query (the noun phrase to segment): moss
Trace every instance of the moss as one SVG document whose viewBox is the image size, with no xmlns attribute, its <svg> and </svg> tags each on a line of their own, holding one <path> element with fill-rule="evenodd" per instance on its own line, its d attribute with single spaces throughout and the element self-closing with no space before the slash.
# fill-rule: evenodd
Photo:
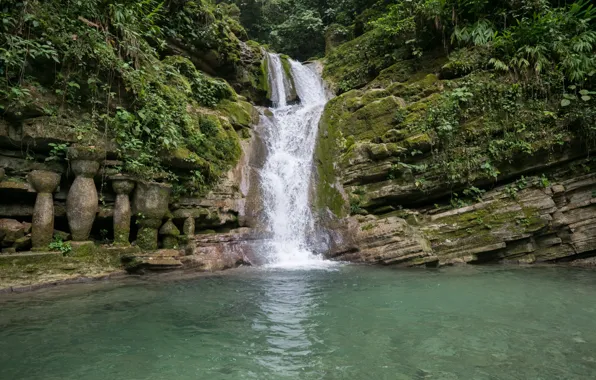
<svg viewBox="0 0 596 380">
<path fill-rule="evenodd" d="M 159 247 L 157 246 L 158 236 L 158 230 L 154 228 L 141 227 L 138 232 L 137 237 L 136 244 L 144 251 L 150 251 L 155 250 Z"/>
<path fill-rule="evenodd" d="M 198 157 L 195 153 L 190 151 L 188 148 L 184 147 L 177 147 L 177 148 L 169 152 L 170 155 L 175 158 L 186 161 L 192 161 L 196 158 L 198 158 Z"/>
<path fill-rule="evenodd" d="M 361 97 L 361 101 L 363 105 L 365 105 L 371 102 L 379 99 L 384 98 L 390 95 L 389 92 L 383 89 L 372 89 L 365 92 L 364 93 Z"/>
<path fill-rule="evenodd" d="M 432 139 L 427 133 L 423 133 L 408 137 L 404 141 L 404 145 L 411 150 L 418 150 L 424 153 L 429 152 L 432 146 Z"/>
<path fill-rule="evenodd" d="M 541 218 L 537 209 L 521 205 L 521 210 L 501 212 L 515 205 L 516 201 L 496 201 L 482 208 L 436 219 L 433 223 L 444 226 L 437 229 L 424 229 L 430 240 L 441 241 L 461 239 L 465 238 L 477 245 L 497 243 L 503 241 L 502 235 L 507 231 L 514 235 L 521 233 L 533 233 L 543 228 L 549 223 Z"/>
<path fill-rule="evenodd" d="M 233 125 L 240 127 L 250 127 L 254 120 L 256 111 L 253 106 L 249 103 L 245 101 L 235 101 L 223 100 L 218 104 L 217 109 L 222 112 L 224 116 L 225 116 L 230 120 Z"/>
<path fill-rule="evenodd" d="M 347 135 L 354 135 L 357 140 L 370 139 L 383 136 L 388 130 L 393 129 L 394 116 L 396 110 L 402 107 L 402 102 L 397 98 L 393 96 L 388 97 L 377 100 L 367 104 L 363 107 L 354 113 L 345 125 L 342 132 Z"/>
<path fill-rule="evenodd" d="M 342 92 L 362 87 L 377 76 L 382 70 L 394 63 L 396 59 L 403 55 L 407 54 L 405 48 L 398 48 L 394 50 L 394 54 L 386 54 L 386 46 L 381 46 L 378 42 L 381 37 L 374 31 L 370 31 L 337 47 L 327 56 L 326 64 L 323 73 L 323 77 L 330 83 L 332 87 Z"/>
<path fill-rule="evenodd" d="M 388 91 L 395 96 L 402 97 L 408 101 L 416 101 L 424 98 L 441 91 L 443 87 L 437 76 L 434 74 L 423 74 L 418 77 L 412 78 L 407 84 L 399 83 L 395 85 L 389 86 Z"/>
<path fill-rule="evenodd" d="M 321 214 L 326 214 L 327 208 L 338 217 L 343 217 L 347 215 L 347 203 L 337 186 L 338 186 L 336 166 L 334 162 L 341 152 L 342 148 L 340 144 L 341 132 L 337 127 L 337 123 L 340 118 L 335 112 L 341 109 L 343 101 L 336 98 L 330 101 L 324 111 L 319 127 L 319 132 L 315 151 L 318 179 L 316 187 L 316 194 L 315 205 Z"/>
<path fill-rule="evenodd" d="M 329 125 L 329 129 L 335 131 L 338 138 L 342 136 L 353 136 L 355 141 L 368 140 L 378 137 L 382 137 L 387 131 L 394 128 L 394 121 L 395 111 L 403 106 L 403 102 L 398 98 L 391 96 L 381 98 L 365 104 L 360 96 L 362 93 L 358 91 L 351 91 L 331 100 L 327 105 L 324 112 L 323 118 Z M 368 95 L 372 99 L 377 95 L 382 95 L 382 92 L 376 91 Z"/>
<path fill-rule="evenodd" d="M 369 87 L 377 87 L 386 88 L 396 82 L 405 82 L 415 73 L 415 69 L 414 60 L 403 60 L 396 63 L 381 71 L 379 75 L 370 83 Z"/>
<path fill-rule="evenodd" d="M 97 253 L 97 249 L 96 245 L 92 242 L 71 242 L 72 251 L 69 254 L 69 256 L 78 257 L 90 257 Z"/>
<path fill-rule="evenodd" d="M 346 109 L 352 112 L 355 111 L 365 105 L 364 104 L 361 99 L 363 92 L 359 90 L 352 90 L 343 94 L 337 98 L 341 99 L 341 102 L 344 102 Z"/>
<path fill-rule="evenodd" d="M 292 72 L 291 65 L 289 61 L 289 57 L 286 55 L 280 55 L 280 59 L 286 80 L 287 79 L 289 86 L 289 92 L 288 96 L 289 100 L 293 101 L 297 99 L 296 85 L 294 79 Z"/>
<path fill-rule="evenodd" d="M 260 75 L 258 81 L 258 89 L 262 91 L 266 94 L 266 99 L 271 101 L 272 94 L 271 89 L 269 86 L 269 69 L 267 56 L 263 55 L 260 66 Z"/>
<path fill-rule="evenodd" d="M 0 255 L 0 288 L 5 288 L 11 286 L 22 286 L 46 282 L 52 282 L 75 277 L 95 276 L 121 270 L 120 252 L 102 248 L 92 244 L 94 253 L 86 252 L 64 256 L 59 253 L 23 253 L 11 255 Z"/>
<path fill-rule="evenodd" d="M 424 119 L 428 110 L 434 103 L 440 99 L 440 94 L 437 93 L 423 99 L 417 101 L 407 106 L 406 111 L 406 116 L 403 125 L 407 127 L 415 125 Z"/>
</svg>

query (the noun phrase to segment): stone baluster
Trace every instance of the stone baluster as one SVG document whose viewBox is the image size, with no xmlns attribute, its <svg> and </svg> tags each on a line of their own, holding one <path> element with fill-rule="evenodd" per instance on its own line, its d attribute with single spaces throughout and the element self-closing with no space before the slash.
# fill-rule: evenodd
<svg viewBox="0 0 596 380">
<path fill-rule="evenodd" d="M 135 184 L 130 178 L 122 176 L 112 176 L 112 186 L 117 195 L 115 201 L 113 221 L 114 235 L 114 243 L 118 245 L 129 245 L 129 241 L 131 218 L 131 207 L 129 197 L 129 195 L 134 188 Z"/>
<path fill-rule="evenodd" d="M 52 194 L 59 185 L 61 176 L 57 173 L 43 170 L 34 170 L 28 174 L 28 181 L 37 193 L 37 195 L 32 217 L 31 238 L 33 250 L 47 250 L 49 245 L 52 241 L 54 228 L 54 207 Z"/>
<path fill-rule="evenodd" d="M 98 210 L 98 194 L 93 178 L 98 171 L 100 166 L 100 161 L 104 154 L 103 152 L 93 148 L 69 147 L 67 154 L 72 170 L 76 176 L 67 196 L 66 209 L 68 221 L 73 241 L 84 241 L 88 239 Z"/>
<path fill-rule="evenodd" d="M 171 186 L 167 184 L 152 182 L 138 182 L 134 194 L 133 203 L 133 207 L 139 226 L 137 237 L 137 244 L 141 249 L 147 251 L 158 249 L 158 230 L 162 223 L 162 221 L 168 211 L 169 198 L 171 190 Z"/>
</svg>

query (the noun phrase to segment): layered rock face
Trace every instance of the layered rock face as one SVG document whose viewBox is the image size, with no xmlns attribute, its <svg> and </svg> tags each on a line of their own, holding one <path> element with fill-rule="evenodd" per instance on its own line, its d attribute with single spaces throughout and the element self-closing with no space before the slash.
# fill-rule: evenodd
<svg viewBox="0 0 596 380">
<path fill-rule="evenodd" d="M 441 209 L 423 210 L 404 210 L 393 213 L 401 216 L 377 216 L 373 215 L 349 217 L 343 227 L 347 232 L 337 243 L 330 255 L 335 258 L 353 261 L 388 264 L 439 266 L 460 263 L 478 263 L 501 262 L 516 263 L 561 262 L 573 261 L 584 264 L 593 264 L 596 247 L 596 174 L 579 175 L 543 188 L 538 177 L 526 178 L 530 185 L 512 195 L 509 187 L 501 186 L 487 193 L 477 202 L 471 205 L 446 211 Z"/>
<path fill-rule="evenodd" d="M 316 204 L 321 222 L 332 230 L 329 256 L 335 259 L 384 264 L 437 266 L 464 263 L 512 262 L 523 263 L 571 261 L 587 265 L 596 254 L 596 233 L 593 215 L 596 198 L 596 177 L 590 172 L 595 162 L 588 156 L 591 149 L 583 128 L 587 120 L 578 120 L 546 98 L 538 106 L 535 95 L 528 95 L 510 78 L 491 75 L 453 73 L 453 64 L 438 58 L 421 64 L 411 60 L 392 65 L 364 87 L 341 94 L 328 103 L 321 122 L 316 155 L 318 170 Z"/>
</svg>

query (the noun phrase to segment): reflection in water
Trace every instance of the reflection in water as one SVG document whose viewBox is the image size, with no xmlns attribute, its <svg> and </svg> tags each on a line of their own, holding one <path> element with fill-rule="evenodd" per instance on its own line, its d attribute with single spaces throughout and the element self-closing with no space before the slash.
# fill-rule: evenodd
<svg viewBox="0 0 596 380">
<path fill-rule="evenodd" d="M 253 329 L 266 340 L 268 348 L 260 355 L 256 357 L 257 363 L 276 376 L 297 378 L 298 374 L 304 374 L 312 371 L 320 365 L 317 358 L 313 353 L 313 346 L 319 339 L 315 336 L 316 321 L 311 314 L 316 313 L 317 307 L 315 298 L 316 292 L 309 274 L 301 271 L 276 271 L 262 283 L 262 291 L 263 295 L 259 303 L 260 312 L 255 318 L 252 325 Z"/>
<path fill-rule="evenodd" d="M 403 271 L 363 266 L 340 266 L 330 270 L 270 270 L 250 268 L 225 275 L 161 283 L 143 282 L 133 286 L 109 287 L 93 292 L 76 292 L 55 297 L 18 295 L 0 303 L 0 379 L 55 380 L 198 380 L 248 380 L 473 379 L 483 380 L 550 379 L 594 380 L 596 371 L 596 279 L 594 272 L 556 268 L 509 269 L 501 267 L 461 267 L 427 271 Z"/>
</svg>

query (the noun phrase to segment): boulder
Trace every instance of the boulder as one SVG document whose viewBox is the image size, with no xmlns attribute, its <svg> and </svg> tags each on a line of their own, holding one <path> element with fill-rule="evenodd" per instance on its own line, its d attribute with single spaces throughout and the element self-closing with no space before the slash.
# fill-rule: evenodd
<svg viewBox="0 0 596 380">
<path fill-rule="evenodd" d="M 4 246 L 11 245 L 18 239 L 24 237 L 25 233 L 25 226 L 20 222 L 14 219 L 0 219 L 0 236 L 3 236 L 3 240 L 2 243 Z"/>
</svg>

